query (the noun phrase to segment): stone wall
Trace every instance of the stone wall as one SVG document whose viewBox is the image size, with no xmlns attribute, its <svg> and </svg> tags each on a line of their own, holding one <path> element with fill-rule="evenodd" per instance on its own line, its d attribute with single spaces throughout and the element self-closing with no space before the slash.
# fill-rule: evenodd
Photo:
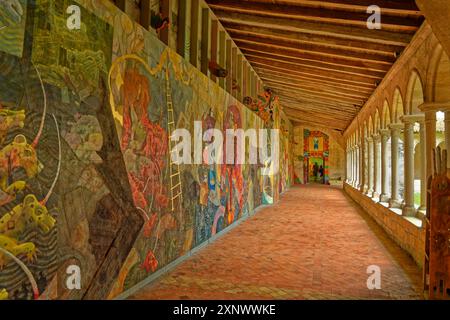
<svg viewBox="0 0 450 320">
<path fill-rule="evenodd" d="M 425 229 L 421 227 L 421 221 L 416 218 L 406 218 L 386 207 L 383 204 L 375 202 L 370 198 L 360 192 L 360 191 L 345 183 L 344 188 L 345 192 L 371 216 L 386 232 L 398 245 L 411 255 L 418 266 L 422 268 L 424 262 L 425 242 Z"/>
</svg>

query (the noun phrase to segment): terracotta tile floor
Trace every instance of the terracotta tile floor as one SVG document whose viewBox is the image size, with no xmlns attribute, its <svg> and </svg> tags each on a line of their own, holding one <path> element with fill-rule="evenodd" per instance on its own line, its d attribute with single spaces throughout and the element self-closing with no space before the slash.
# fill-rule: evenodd
<svg viewBox="0 0 450 320">
<path fill-rule="evenodd" d="M 135 294 L 131 299 L 317 299 L 421 299 L 421 272 L 410 257 L 404 252 L 353 202 L 343 192 L 341 188 L 313 185 L 296 187 L 285 194 L 277 205 L 264 209 L 180 265 L 174 270 Z M 369 275 L 365 272 L 370 265 L 378 265 L 381 269 L 381 290 L 369 290 L 366 283 Z"/>
</svg>

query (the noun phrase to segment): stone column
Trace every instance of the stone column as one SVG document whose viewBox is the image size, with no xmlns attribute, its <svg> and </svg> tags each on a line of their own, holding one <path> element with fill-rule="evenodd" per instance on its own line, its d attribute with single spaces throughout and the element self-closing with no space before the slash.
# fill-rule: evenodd
<svg viewBox="0 0 450 320">
<path fill-rule="evenodd" d="M 373 145 L 373 138 L 369 136 L 366 140 L 368 148 L 368 186 L 367 195 L 372 197 L 373 193 Z"/>
<path fill-rule="evenodd" d="M 350 161 L 350 168 L 349 166 L 350 172 L 350 179 L 349 184 L 352 185 L 353 185 L 354 172 L 353 169 L 353 146 L 351 146 L 349 151 Z"/>
<path fill-rule="evenodd" d="M 404 164 L 404 185 L 405 189 L 404 200 L 403 215 L 408 216 L 415 216 L 416 212 L 414 201 L 414 127 L 416 122 L 424 116 L 417 115 L 409 115 L 401 117 L 404 124 L 404 145 L 405 149 Z"/>
<path fill-rule="evenodd" d="M 373 135 L 373 184 L 373 191 L 372 198 L 379 198 L 380 194 L 379 195 L 379 191 L 380 185 L 379 187 L 380 169 L 380 154 L 379 149 L 380 137 L 378 134 L 374 134 L 376 135 Z"/>
<path fill-rule="evenodd" d="M 357 158 L 356 165 L 356 173 L 357 177 L 356 182 L 356 188 L 360 188 L 361 177 L 360 176 L 360 145 L 359 143 L 356 147 L 356 160 Z"/>
<path fill-rule="evenodd" d="M 428 180 L 431 176 L 433 172 L 433 153 L 436 146 L 436 112 L 439 111 L 439 108 L 435 106 L 435 104 L 427 102 L 418 107 L 420 110 L 425 113 L 425 129 L 426 135 L 425 133 L 426 144 L 425 148 L 426 166 L 426 174 L 425 176 L 426 182 L 428 185 Z"/>
<path fill-rule="evenodd" d="M 359 170 L 360 182 L 359 189 L 361 193 L 364 193 L 364 188 L 366 183 L 365 180 L 364 169 L 365 163 L 364 159 L 365 147 L 365 139 L 363 138 L 361 139 L 360 150 L 360 163 L 359 161 L 360 166 Z"/>
<path fill-rule="evenodd" d="M 348 145 L 346 149 L 346 153 L 345 164 L 346 164 L 345 169 L 345 182 L 348 183 L 349 179 L 349 160 Z"/>
<path fill-rule="evenodd" d="M 388 185 L 388 173 L 389 175 L 388 168 L 388 145 L 387 143 L 389 139 L 390 135 L 390 131 L 387 129 L 380 129 L 381 145 L 381 189 L 380 202 L 389 202 Z"/>
<path fill-rule="evenodd" d="M 369 148 L 367 138 L 366 136 L 364 139 L 364 156 L 363 160 L 364 164 L 364 169 L 363 167 L 364 173 L 363 171 L 364 180 L 363 193 L 366 194 L 368 193 L 369 185 L 369 167 L 368 160 L 369 152 Z"/>
<path fill-rule="evenodd" d="M 389 127 L 391 131 L 391 160 L 392 166 L 391 164 L 392 169 L 391 176 L 392 180 L 391 191 L 391 198 L 388 205 L 392 208 L 401 208 L 401 202 L 399 196 L 399 177 L 398 173 L 399 165 L 398 161 L 399 155 L 399 139 L 400 135 L 403 125 L 401 124 L 391 124 Z"/>
<path fill-rule="evenodd" d="M 353 186 L 356 187 L 357 185 L 357 152 L 356 146 L 354 146 L 353 149 L 353 169 Z"/>
<path fill-rule="evenodd" d="M 421 167 L 421 201 L 420 205 L 419 210 L 426 210 L 427 202 L 427 168 L 426 145 L 426 131 L 425 118 L 423 118 L 423 119 L 419 121 L 420 127 L 420 139 Z"/>
</svg>

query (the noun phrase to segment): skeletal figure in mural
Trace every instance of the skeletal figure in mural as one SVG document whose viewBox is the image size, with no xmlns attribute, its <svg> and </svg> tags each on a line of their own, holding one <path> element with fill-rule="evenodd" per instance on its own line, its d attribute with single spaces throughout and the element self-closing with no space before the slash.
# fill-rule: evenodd
<svg viewBox="0 0 450 320">
<path fill-rule="evenodd" d="M 0 30 L 5 28 L 13 24 L 21 23 L 24 12 L 21 4 L 19 0 L 0 0 Z"/>
</svg>

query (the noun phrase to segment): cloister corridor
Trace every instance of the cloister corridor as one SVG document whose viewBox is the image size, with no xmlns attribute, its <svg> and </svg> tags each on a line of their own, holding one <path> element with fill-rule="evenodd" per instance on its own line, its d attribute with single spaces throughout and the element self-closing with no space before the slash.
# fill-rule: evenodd
<svg viewBox="0 0 450 320">
<path fill-rule="evenodd" d="M 352 200 L 344 193 L 341 187 L 313 184 L 294 187 L 283 195 L 279 203 L 273 206 L 264 208 L 247 220 L 186 260 L 171 272 L 145 287 L 129 298 L 138 300 L 159 299 L 169 300 L 240 299 L 422 299 L 421 272 L 411 257 L 398 247 L 376 223 Z M 367 268 L 372 265 L 380 266 L 381 272 L 381 290 L 369 290 L 367 286 Z"/>
<path fill-rule="evenodd" d="M 283 304 L 294 304 L 296 300 L 418 300 L 450 300 L 450 11 L 449 0 L 0 0 L 0 302 L 35 300 L 83 300 L 148 301 L 152 319 L 166 319 L 153 313 L 158 307 L 165 315 L 195 316 L 196 306 L 182 310 L 183 301 L 226 300 Z"/>
</svg>

